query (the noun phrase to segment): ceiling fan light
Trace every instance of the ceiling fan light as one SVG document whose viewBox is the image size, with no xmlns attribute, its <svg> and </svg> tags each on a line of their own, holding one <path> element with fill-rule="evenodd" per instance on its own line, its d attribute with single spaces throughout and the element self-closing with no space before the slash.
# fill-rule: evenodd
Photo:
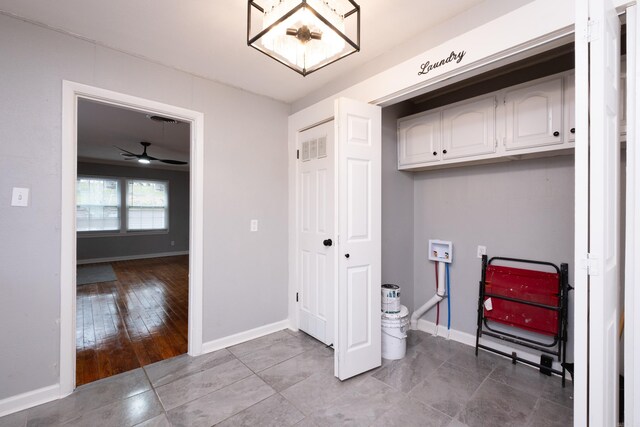
<svg viewBox="0 0 640 427">
<path fill-rule="evenodd" d="M 143 158 L 139 158 L 138 161 L 139 163 L 144 164 L 150 164 L 150 160 L 148 159 Z"/>
<path fill-rule="evenodd" d="M 304 76 L 336 61 L 360 50 L 360 7 L 352 0 L 250 0 L 248 8 L 248 44 Z"/>
</svg>

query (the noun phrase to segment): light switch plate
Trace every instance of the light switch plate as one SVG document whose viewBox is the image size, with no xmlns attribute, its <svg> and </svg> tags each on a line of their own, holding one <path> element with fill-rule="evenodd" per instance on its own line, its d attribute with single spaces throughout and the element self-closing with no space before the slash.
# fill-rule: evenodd
<svg viewBox="0 0 640 427">
<path fill-rule="evenodd" d="M 12 194 L 11 206 L 26 207 L 28 206 L 29 196 L 29 188 L 20 188 L 14 187 Z"/>
<path fill-rule="evenodd" d="M 251 232 L 255 232 L 258 231 L 258 220 L 255 219 L 250 221 L 250 230 Z"/>
</svg>

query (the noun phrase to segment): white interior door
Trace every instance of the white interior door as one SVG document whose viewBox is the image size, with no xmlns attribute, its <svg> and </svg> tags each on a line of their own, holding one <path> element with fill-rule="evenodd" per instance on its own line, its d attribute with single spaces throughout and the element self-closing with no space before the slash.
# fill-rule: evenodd
<svg viewBox="0 0 640 427">
<path fill-rule="evenodd" d="M 620 269 L 619 246 L 619 193 L 620 153 L 619 132 L 620 22 L 611 0 L 589 0 L 589 2 L 576 2 L 577 13 L 576 32 L 576 92 L 588 93 L 588 111 L 577 109 L 576 160 L 576 181 L 585 179 L 585 175 L 578 172 L 588 170 L 588 239 L 585 263 L 587 267 L 586 288 L 576 280 L 576 291 L 587 295 L 588 312 L 584 318 L 576 318 L 576 324 L 588 321 L 587 342 L 584 335 L 576 336 L 576 354 L 583 352 L 587 353 L 587 395 L 583 392 L 576 393 L 575 425 L 612 426 L 617 425 L 618 393 L 618 353 L 619 279 Z M 588 52 L 588 69 L 584 65 L 584 52 Z M 581 370 L 576 370 L 577 377 L 585 373 Z M 576 363 L 585 361 L 576 357 Z M 576 388 L 585 384 L 576 382 Z M 583 75 L 588 70 L 588 79 Z M 576 248 L 577 254 L 583 248 Z M 583 155 L 586 148 L 588 156 Z M 581 401 L 586 398 L 586 405 Z"/>
<path fill-rule="evenodd" d="M 335 375 L 343 380 L 374 368 L 381 364 L 381 201 L 381 107 L 342 98 L 335 102 L 336 138 L 336 156 L 338 168 L 338 228 L 339 232 L 338 263 L 338 288 L 335 300 L 337 308 L 335 359 Z"/>
<path fill-rule="evenodd" d="M 299 133 L 299 160 L 299 193 L 298 198 L 300 218 L 298 236 L 299 242 L 298 246 L 299 278 L 300 287 L 299 298 L 299 328 L 327 345 L 333 344 L 334 320 L 333 292 L 335 283 L 335 199 L 334 122 L 330 121 Z"/>
<path fill-rule="evenodd" d="M 634 5 L 626 9 L 627 37 L 627 82 L 626 86 L 627 138 L 626 214 L 625 287 L 625 321 L 624 334 L 625 356 L 624 360 L 625 384 L 625 406 L 624 421 L 625 425 L 634 426 L 640 425 L 640 409 L 635 406 L 640 399 L 640 324 L 640 224 L 640 151 L 638 147 L 638 125 L 640 118 L 638 107 L 640 96 L 638 89 L 638 78 L 640 74 L 638 55 L 639 25 L 638 6 Z"/>
</svg>

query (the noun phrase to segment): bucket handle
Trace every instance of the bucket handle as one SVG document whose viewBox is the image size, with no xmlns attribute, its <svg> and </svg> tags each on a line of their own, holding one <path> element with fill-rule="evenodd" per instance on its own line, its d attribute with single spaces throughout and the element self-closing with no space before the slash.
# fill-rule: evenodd
<svg viewBox="0 0 640 427">
<path fill-rule="evenodd" d="M 393 338 L 400 338 L 394 335 L 390 334 L 383 329 L 382 328 L 382 333 L 387 335 Z M 407 338 L 407 334 L 408 333 L 404 332 L 404 336 L 401 338 Z"/>
</svg>

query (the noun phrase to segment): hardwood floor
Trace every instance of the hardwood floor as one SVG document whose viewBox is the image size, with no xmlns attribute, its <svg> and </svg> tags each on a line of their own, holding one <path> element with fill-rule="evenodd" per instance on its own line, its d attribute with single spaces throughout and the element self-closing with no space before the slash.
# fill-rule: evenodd
<svg viewBox="0 0 640 427">
<path fill-rule="evenodd" d="M 76 326 L 76 382 L 77 386 L 179 355 L 187 352 L 188 324 L 188 256 L 171 257 L 117 262 L 111 263 L 118 279 L 114 281 L 77 286 Z"/>
</svg>

